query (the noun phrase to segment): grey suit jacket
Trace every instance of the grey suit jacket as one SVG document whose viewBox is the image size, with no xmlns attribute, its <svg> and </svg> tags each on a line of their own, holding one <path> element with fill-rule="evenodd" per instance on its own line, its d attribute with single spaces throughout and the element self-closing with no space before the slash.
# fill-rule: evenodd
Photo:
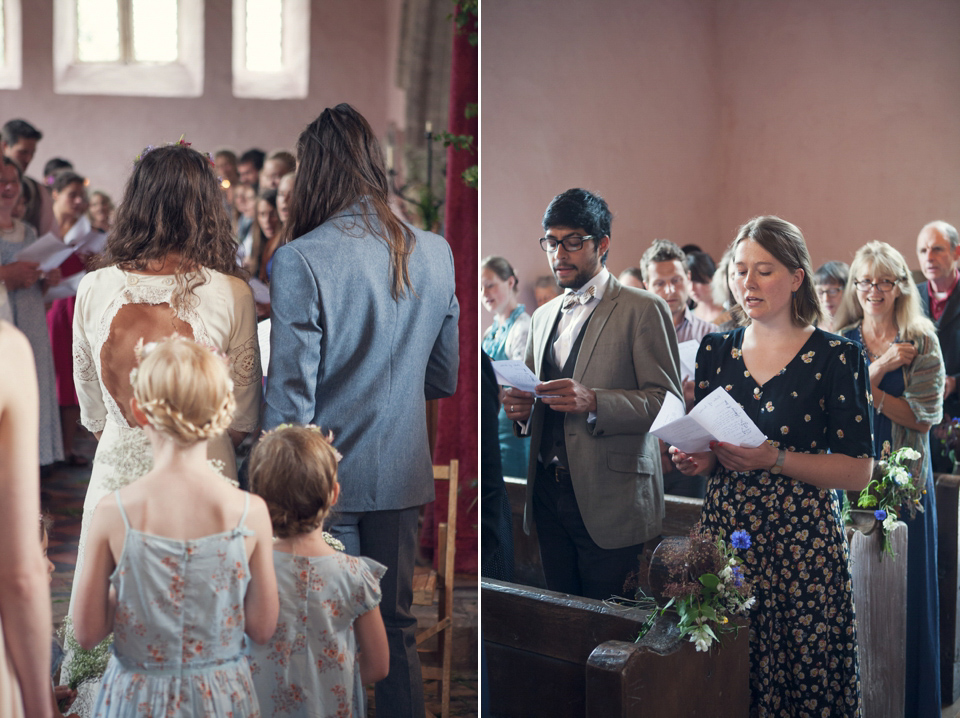
<svg viewBox="0 0 960 718">
<path fill-rule="evenodd" d="M 597 392 L 596 424 L 587 424 L 588 414 L 566 414 L 564 421 L 569 469 L 583 521 L 592 539 L 602 548 L 618 548 L 645 542 L 660 534 L 664 510 L 662 476 L 657 438 L 647 432 L 669 391 L 682 398 L 678 346 L 668 304 L 650 292 L 624 287 L 611 276 L 585 330 L 572 379 Z M 557 297 L 533 313 L 525 363 L 539 376 L 551 343 L 551 336 L 560 311 L 562 297 Z M 537 400 L 530 421 L 531 445 L 524 522 L 525 530 L 529 533 L 533 490 L 546 405 Z"/>
<path fill-rule="evenodd" d="M 388 247 L 382 239 L 366 232 L 359 214 L 366 208 L 359 203 L 309 233 L 278 249 L 273 257 L 271 291 L 271 357 L 267 387 L 264 429 L 286 422 L 315 424 L 335 434 L 334 444 L 344 457 L 338 470 L 342 490 L 337 509 L 353 512 L 407 508 L 433 500 L 432 463 L 427 440 L 425 400 L 452 395 L 456 388 L 458 365 L 458 306 L 451 249 L 442 237 L 412 227 L 416 240 L 408 265 L 413 289 L 396 302 L 391 295 L 391 267 Z"/>
</svg>

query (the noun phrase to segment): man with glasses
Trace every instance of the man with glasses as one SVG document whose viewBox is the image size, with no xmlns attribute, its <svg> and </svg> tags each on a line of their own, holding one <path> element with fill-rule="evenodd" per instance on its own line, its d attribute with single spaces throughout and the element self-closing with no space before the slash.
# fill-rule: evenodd
<svg viewBox="0 0 960 718">
<path fill-rule="evenodd" d="M 927 280 L 917 286 L 922 310 L 936 325 L 944 364 L 945 374 L 943 416 L 947 418 L 960 416 L 960 398 L 957 393 L 957 381 L 960 376 L 960 293 L 957 289 L 960 272 L 957 267 L 960 256 L 960 239 L 956 228 L 943 221 L 933 221 L 924 226 L 918 235 L 917 252 L 921 270 Z M 941 439 L 931 432 L 931 450 L 934 472 L 952 473 L 953 465 L 946 453 Z"/>
<path fill-rule="evenodd" d="M 533 314 L 525 361 L 542 381 L 535 395 L 514 389 L 505 390 L 503 400 L 508 416 L 522 425 L 522 431 L 532 437 L 523 528 L 529 533 L 531 519 L 537 526 L 543 568 L 548 589 L 599 599 L 621 594 L 627 575 L 636 570 L 643 543 L 660 534 L 663 514 L 662 476 L 657 438 L 647 433 L 668 391 L 681 398 L 677 342 L 668 305 L 651 294 L 622 286 L 604 267 L 610 244 L 611 213 L 604 199 L 583 189 L 571 189 L 553 199 L 543 217 L 544 238 L 539 239 L 553 273 L 565 293 L 536 310 Z"/>
</svg>

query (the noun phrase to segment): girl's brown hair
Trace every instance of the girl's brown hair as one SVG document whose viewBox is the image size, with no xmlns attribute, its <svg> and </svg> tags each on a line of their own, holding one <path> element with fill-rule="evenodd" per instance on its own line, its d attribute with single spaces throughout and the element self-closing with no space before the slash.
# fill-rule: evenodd
<svg viewBox="0 0 960 718">
<path fill-rule="evenodd" d="M 331 509 L 337 478 L 338 454 L 331 444 L 331 439 L 315 427 L 286 426 L 265 434 L 251 452 L 249 468 L 250 490 L 264 499 L 268 506 L 275 535 L 279 538 L 286 538 L 312 532 L 321 526 Z"/>
<path fill-rule="evenodd" d="M 366 231 L 383 239 L 390 251 L 392 270 L 391 293 L 394 299 L 403 298 L 412 286 L 408 271 L 408 260 L 416 240 L 412 231 L 395 216 L 389 205 L 388 181 L 380 146 L 367 121 L 350 105 L 343 103 L 333 108 L 328 108 L 300 134 L 297 145 L 297 173 L 289 207 L 289 219 L 283 229 L 281 243 L 286 243 L 308 233 L 357 202 L 363 201 L 376 217 L 374 222 L 367 213 L 361 214 L 361 222 Z"/>
<path fill-rule="evenodd" d="M 176 306 L 183 306 L 193 294 L 194 288 L 206 282 L 208 269 L 235 276 L 244 276 L 237 263 L 237 248 L 216 175 L 208 157 L 184 144 L 172 144 L 147 151 L 138 160 L 125 188 L 100 266 L 118 265 L 121 269 L 143 271 L 151 261 L 163 261 L 169 254 L 180 253 L 179 265 L 176 271 L 177 287 L 172 300 Z"/>
</svg>

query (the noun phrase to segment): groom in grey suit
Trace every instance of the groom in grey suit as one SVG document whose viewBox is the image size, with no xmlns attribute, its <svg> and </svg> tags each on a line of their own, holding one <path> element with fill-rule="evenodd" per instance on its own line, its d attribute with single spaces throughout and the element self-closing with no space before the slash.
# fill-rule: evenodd
<svg viewBox="0 0 960 718">
<path fill-rule="evenodd" d="M 668 304 L 652 293 L 623 286 L 605 268 L 612 216 L 605 200 L 583 189 L 572 189 L 554 198 L 542 219 L 546 234 L 539 242 L 564 293 L 533 313 L 525 362 L 543 382 L 536 389 L 541 398 L 515 389 L 506 389 L 503 402 L 509 418 L 528 423 L 531 445 L 524 524 L 528 532 L 531 517 L 536 524 L 546 585 L 552 590 L 601 599 L 621 594 L 627 575 L 637 570 L 644 543 L 660 534 L 664 509 L 662 475 L 657 438 L 647 432 L 669 391 L 682 398 L 677 340 Z"/>
<path fill-rule="evenodd" d="M 298 143 L 298 166 L 287 229 L 291 240 L 273 254 L 271 290 L 271 350 L 264 424 L 267 430 L 283 422 L 315 424 L 334 433 L 334 444 L 344 457 L 339 464 L 340 497 L 330 531 L 343 541 L 349 554 L 368 556 L 387 566 L 380 605 L 390 648 L 390 673 L 376 685 L 376 716 L 423 717 L 422 677 L 415 642 L 416 620 L 410 611 L 420 506 L 434 499 L 432 465 L 427 436 L 425 400 L 452 395 L 456 387 L 458 364 L 458 310 L 451 248 L 443 238 L 402 223 L 388 209 L 386 175 L 376 138 L 363 117 L 347 104 L 328 109 L 303 132 Z"/>
</svg>

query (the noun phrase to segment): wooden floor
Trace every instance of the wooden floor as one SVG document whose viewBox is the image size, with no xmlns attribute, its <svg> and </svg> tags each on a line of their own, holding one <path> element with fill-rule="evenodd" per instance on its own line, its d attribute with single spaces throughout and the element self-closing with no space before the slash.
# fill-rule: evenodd
<svg viewBox="0 0 960 718">
<path fill-rule="evenodd" d="M 54 624 L 58 628 L 67 612 L 76 561 L 84 498 L 89 480 L 90 468 L 56 467 L 49 477 L 41 481 L 43 508 L 53 514 L 55 523 L 51 533 L 48 554 L 55 566 L 51 588 Z M 473 660 L 461 655 L 461 660 L 455 660 L 451 700 L 451 716 L 474 718 L 478 715 L 478 678 L 476 665 L 477 577 L 457 574 L 455 582 L 454 598 L 455 610 L 455 625 L 473 626 L 472 636 L 468 636 L 461 648 L 466 651 L 473 650 Z M 77 451 L 91 458 L 95 450 L 95 440 L 86 434 L 77 440 Z M 425 690 L 427 708 L 439 711 L 439 699 L 432 685 L 426 685 Z M 414 609 L 422 628 L 430 625 L 430 612 Z M 371 689 L 368 716 L 375 716 L 375 706 Z M 466 646 L 472 637 L 471 647 Z M 454 653 L 458 653 L 455 642 Z"/>
</svg>

